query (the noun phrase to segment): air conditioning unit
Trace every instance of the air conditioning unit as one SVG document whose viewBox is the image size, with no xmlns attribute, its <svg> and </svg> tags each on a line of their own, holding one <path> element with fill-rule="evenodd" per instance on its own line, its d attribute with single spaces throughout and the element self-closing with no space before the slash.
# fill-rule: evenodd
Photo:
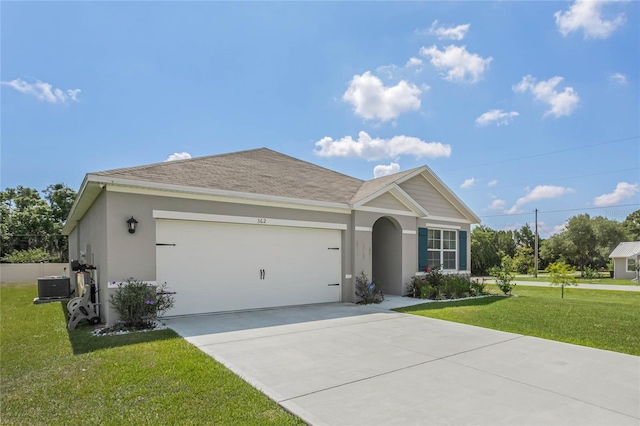
<svg viewBox="0 0 640 426">
<path fill-rule="evenodd" d="M 70 278 L 62 276 L 52 276 L 48 277 L 38 278 L 38 299 L 60 299 L 69 298 L 71 294 Z"/>
</svg>

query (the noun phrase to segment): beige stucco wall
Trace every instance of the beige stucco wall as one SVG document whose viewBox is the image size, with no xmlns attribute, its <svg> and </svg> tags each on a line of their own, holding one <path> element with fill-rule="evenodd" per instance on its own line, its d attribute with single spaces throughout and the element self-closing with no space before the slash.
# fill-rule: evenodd
<svg viewBox="0 0 640 426">
<path fill-rule="evenodd" d="M 350 225 L 352 215 L 346 214 L 230 203 L 136 194 L 108 191 L 106 195 L 106 215 L 104 219 L 108 236 L 108 245 L 105 250 L 109 265 L 108 271 L 100 275 L 101 293 L 107 297 L 116 290 L 106 288 L 108 281 L 122 281 L 130 277 L 140 280 L 156 281 L 156 245 L 155 222 L 152 210 L 159 210 L 279 219 L 335 223 Z M 352 239 L 348 231 L 342 231 L 342 240 L 343 272 L 342 292 L 344 301 L 353 301 L 353 279 L 343 279 L 351 268 L 351 249 Z M 128 234 L 125 221 L 132 216 L 138 221 L 136 234 Z M 107 322 L 112 323 L 116 317 L 109 304 L 105 307 Z"/>
</svg>

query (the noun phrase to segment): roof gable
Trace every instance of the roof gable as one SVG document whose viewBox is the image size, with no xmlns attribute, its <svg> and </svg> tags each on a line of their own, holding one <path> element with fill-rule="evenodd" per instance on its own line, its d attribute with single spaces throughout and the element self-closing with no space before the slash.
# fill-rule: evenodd
<svg viewBox="0 0 640 426">
<path fill-rule="evenodd" d="M 640 255 L 640 242 L 636 241 L 637 242 L 621 242 L 612 252 L 609 256 L 611 258 L 627 258 L 635 256 Z"/>
<path fill-rule="evenodd" d="M 264 148 L 239 152 L 167 162 L 135 167 L 92 173 L 95 176 L 177 185 L 263 195 L 348 204 L 353 194 L 361 186 L 363 181 L 280 153 Z"/>
</svg>

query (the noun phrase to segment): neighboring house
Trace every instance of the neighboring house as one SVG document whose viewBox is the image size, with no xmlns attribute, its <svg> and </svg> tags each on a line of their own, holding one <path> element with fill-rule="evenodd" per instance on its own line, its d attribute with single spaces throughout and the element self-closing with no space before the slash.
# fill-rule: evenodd
<svg viewBox="0 0 640 426">
<path fill-rule="evenodd" d="M 612 252 L 609 257 L 613 259 L 614 263 L 614 279 L 632 279 L 636 278 L 636 272 L 634 268 L 640 263 L 640 241 L 635 242 L 621 242 Z"/>
<path fill-rule="evenodd" d="M 117 318 L 107 301 L 114 288 L 112 281 L 122 281 L 128 277 L 168 284 L 169 289 L 176 291 L 175 306 L 167 315 L 180 315 L 341 301 L 355 301 L 355 278 L 362 270 L 379 283 L 385 294 L 404 295 L 411 276 L 427 267 L 442 265 L 445 271 L 470 273 L 470 225 L 481 221 L 426 165 L 366 182 L 266 149 L 261 149 L 92 173 L 86 175 L 63 231 L 69 238 L 69 259 L 78 259 L 82 254 L 97 267 L 99 297 L 103 307 L 102 318 L 111 325 Z M 134 234 L 127 232 L 127 220 L 133 217 L 138 223 Z"/>
</svg>

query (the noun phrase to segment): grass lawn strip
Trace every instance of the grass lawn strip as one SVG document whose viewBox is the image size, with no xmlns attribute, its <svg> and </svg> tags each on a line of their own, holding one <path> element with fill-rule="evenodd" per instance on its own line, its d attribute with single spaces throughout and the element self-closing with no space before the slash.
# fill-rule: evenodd
<svg viewBox="0 0 640 426">
<path fill-rule="evenodd" d="M 637 286 L 637 283 L 627 279 L 595 278 L 582 278 L 576 275 L 576 282 L 579 284 L 591 284 L 614 285 L 622 285 Z M 552 278 L 549 274 L 539 274 L 537 278 L 529 275 L 516 275 L 513 281 L 545 282 L 550 282 Z"/>
<path fill-rule="evenodd" d="M 66 424 L 144 425 L 167 424 L 256 424 L 290 425 L 303 423 L 250 385 L 170 330 L 97 337 L 91 335 L 92 326 L 86 325 L 67 333 L 63 308 L 59 302 L 33 306 L 32 301 L 37 292 L 35 283 L 24 284 L 3 284 L 0 288 L 1 314 L 0 323 L 0 391 L 2 398 L 0 413 L 3 425 Z"/>
<path fill-rule="evenodd" d="M 560 299 L 560 289 L 539 287 L 516 287 L 513 292 L 519 297 L 500 297 L 441 303 L 434 302 L 396 309 L 396 311 L 532 336 L 635 355 L 640 355 L 640 294 L 624 292 L 565 288 L 565 299 Z"/>
</svg>

